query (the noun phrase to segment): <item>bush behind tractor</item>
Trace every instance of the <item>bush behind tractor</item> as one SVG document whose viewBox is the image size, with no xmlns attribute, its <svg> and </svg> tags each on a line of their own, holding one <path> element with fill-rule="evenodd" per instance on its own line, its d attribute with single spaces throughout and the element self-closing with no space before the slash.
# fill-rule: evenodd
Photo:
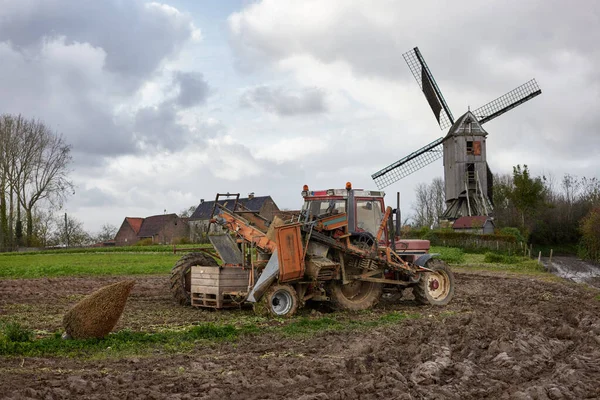
<svg viewBox="0 0 600 400">
<path fill-rule="evenodd" d="M 345 189 L 335 189 L 312 191 L 305 185 L 302 192 L 304 202 L 301 210 L 284 218 L 276 217 L 271 222 L 238 204 L 239 195 L 217 194 L 208 229 L 215 223 L 222 228 L 220 233 L 209 233 L 209 239 L 215 249 L 184 255 L 172 269 L 170 282 L 173 295 L 180 304 L 198 307 L 220 308 L 235 307 L 247 302 L 253 303 L 256 313 L 278 317 L 290 317 L 309 301 L 328 302 L 334 309 L 355 311 L 369 309 L 378 303 L 384 290 L 400 290 L 412 286 L 416 301 L 422 304 L 445 305 L 452 299 L 454 291 L 454 277 L 448 265 L 429 252 L 429 241 L 400 239 L 392 233 L 393 213 L 399 221 L 399 210 L 384 205 L 384 192 L 355 189 L 347 182 Z M 230 200 L 218 202 L 224 195 Z"/>
</svg>

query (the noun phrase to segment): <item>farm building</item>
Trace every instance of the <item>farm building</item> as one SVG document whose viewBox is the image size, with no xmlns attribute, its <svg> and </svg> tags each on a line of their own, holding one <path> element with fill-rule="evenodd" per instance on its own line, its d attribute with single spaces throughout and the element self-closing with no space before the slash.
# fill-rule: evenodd
<svg viewBox="0 0 600 400">
<path fill-rule="evenodd" d="M 115 242 L 116 246 L 122 246 L 131 245 L 135 243 L 139 240 L 138 236 L 137 236 L 143 222 L 144 218 L 130 217 L 126 217 L 123 222 L 116 235 L 115 236 Z"/>
<path fill-rule="evenodd" d="M 189 219 L 190 235 L 190 239 L 195 242 L 199 241 L 202 237 L 202 234 L 206 232 L 210 217 L 214 207 L 214 201 L 204 201 L 202 198 L 199 205 Z M 257 213 L 268 221 L 272 220 L 274 213 L 278 212 L 279 208 L 270 196 L 255 196 L 251 193 L 248 197 L 239 199 L 240 208 Z M 219 200 L 219 204 L 223 205 L 229 209 L 233 207 L 235 202 L 234 198 L 223 200 Z M 216 225 L 213 229 L 217 229 Z"/>
<path fill-rule="evenodd" d="M 126 217 L 115 237 L 115 242 L 117 246 L 132 245 L 143 239 L 151 239 L 154 244 L 169 244 L 179 238 L 187 238 L 189 234 L 189 227 L 186 218 L 181 218 L 174 214 L 165 214 L 152 216 L 145 218 L 136 218 Z"/>
<path fill-rule="evenodd" d="M 494 234 L 494 224 L 493 219 L 487 216 L 464 216 L 455 220 L 452 227 L 455 232 L 461 232 L 481 234 Z"/>
</svg>

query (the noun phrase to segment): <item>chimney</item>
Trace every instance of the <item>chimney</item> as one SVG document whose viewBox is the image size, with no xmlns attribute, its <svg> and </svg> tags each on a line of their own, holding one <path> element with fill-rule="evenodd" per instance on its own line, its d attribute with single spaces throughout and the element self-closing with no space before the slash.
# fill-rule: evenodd
<svg viewBox="0 0 600 400">
<path fill-rule="evenodd" d="M 255 194 L 253 193 L 255 192 L 252 192 L 248 194 L 248 199 L 253 199 Z"/>
<path fill-rule="evenodd" d="M 200 199 L 200 204 L 203 204 L 204 203 L 204 199 Z"/>
</svg>

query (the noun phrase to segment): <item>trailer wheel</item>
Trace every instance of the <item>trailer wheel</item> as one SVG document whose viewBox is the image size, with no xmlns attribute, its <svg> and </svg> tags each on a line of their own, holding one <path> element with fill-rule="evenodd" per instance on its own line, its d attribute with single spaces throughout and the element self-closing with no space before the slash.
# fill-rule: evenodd
<svg viewBox="0 0 600 400">
<path fill-rule="evenodd" d="M 420 280 L 413 288 L 413 293 L 415 298 L 418 303 L 426 305 L 445 305 L 449 303 L 453 296 L 454 292 L 454 277 L 452 272 L 447 264 L 441 260 L 437 259 L 430 259 L 424 266 L 434 271 L 423 273 Z"/>
<path fill-rule="evenodd" d="M 191 304 L 191 267 L 196 265 L 205 266 L 218 266 L 218 264 L 214 258 L 202 253 L 189 253 L 182 256 L 171 270 L 170 283 L 170 290 L 175 300 L 181 305 L 186 306 Z"/>
<path fill-rule="evenodd" d="M 332 283 L 329 288 L 331 304 L 334 309 L 354 311 L 366 310 L 375 306 L 379 301 L 382 295 L 383 289 L 383 284 L 356 280 L 345 285 L 338 281 Z"/>
<path fill-rule="evenodd" d="M 296 290 L 291 286 L 287 284 L 273 284 L 264 294 L 258 302 L 254 304 L 254 312 L 259 315 L 283 318 L 289 318 L 295 314 L 299 306 L 299 302 Z"/>
</svg>

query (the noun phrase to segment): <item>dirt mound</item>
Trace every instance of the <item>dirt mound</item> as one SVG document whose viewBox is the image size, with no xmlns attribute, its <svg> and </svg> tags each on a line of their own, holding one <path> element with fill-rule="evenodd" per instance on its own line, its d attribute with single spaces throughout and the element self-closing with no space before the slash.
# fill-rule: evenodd
<svg viewBox="0 0 600 400">
<path fill-rule="evenodd" d="M 101 288 L 83 299 L 67 312 L 63 319 L 63 324 L 67 335 L 73 338 L 81 339 L 90 338 L 101 338 L 107 335 L 114 327 L 118 321 L 124 309 L 129 294 L 135 283 L 134 279 L 120 282 Z"/>
</svg>

